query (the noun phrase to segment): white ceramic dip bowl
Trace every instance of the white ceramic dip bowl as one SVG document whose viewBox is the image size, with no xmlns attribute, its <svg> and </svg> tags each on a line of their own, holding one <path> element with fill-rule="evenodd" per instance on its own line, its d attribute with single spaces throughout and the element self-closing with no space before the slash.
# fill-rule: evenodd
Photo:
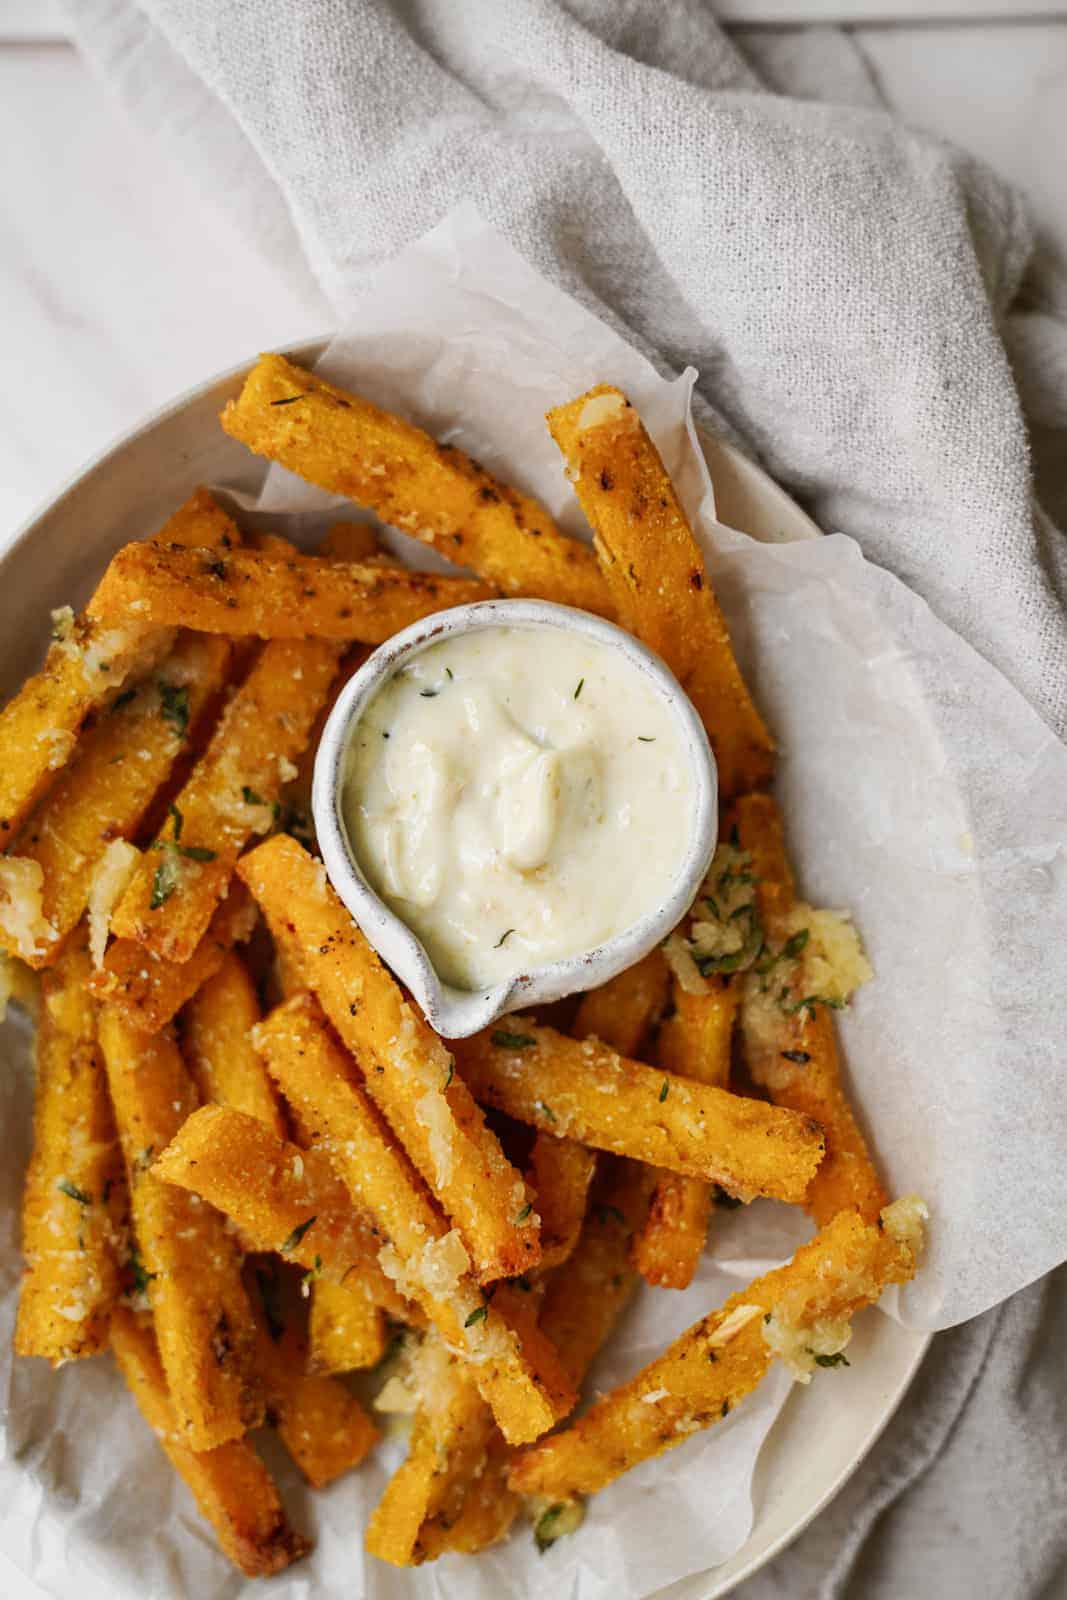
<svg viewBox="0 0 1067 1600">
<path fill-rule="evenodd" d="M 670 933 L 687 911 L 710 865 L 717 834 L 717 769 L 704 728 L 686 693 L 661 659 L 625 631 L 588 613 L 540 600 L 490 600 L 437 613 L 401 632 L 379 647 L 345 686 L 325 726 L 315 761 L 312 806 L 319 843 L 332 885 L 380 956 L 411 992 L 434 1029 L 444 1037 L 467 1037 L 505 1014 L 596 987 L 637 962 Z M 363 872 L 343 817 L 350 745 L 359 721 L 388 681 L 423 651 L 454 635 L 504 628 L 566 632 L 616 652 L 662 701 L 677 730 L 690 770 L 693 800 L 692 827 L 674 881 L 640 919 L 596 947 L 534 966 L 492 987 L 466 991 L 443 981 L 420 940 L 373 888 Z"/>
</svg>

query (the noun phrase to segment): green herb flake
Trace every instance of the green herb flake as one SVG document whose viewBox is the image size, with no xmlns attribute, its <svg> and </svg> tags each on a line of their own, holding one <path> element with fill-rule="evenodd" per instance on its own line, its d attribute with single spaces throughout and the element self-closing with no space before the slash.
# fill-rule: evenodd
<svg viewBox="0 0 1067 1600">
<path fill-rule="evenodd" d="M 648 743 L 652 742 L 656 742 L 655 736 L 637 736 L 638 742 L 644 742 Z"/>
<path fill-rule="evenodd" d="M 584 677 L 579 680 L 579 681 L 573 695 L 573 699 L 577 701 L 581 694 L 585 681 Z"/>
<path fill-rule="evenodd" d="M 782 949 L 780 958 L 784 960 L 793 960 L 797 958 L 809 942 L 810 936 L 810 929 L 804 928 L 791 936 L 786 942 Z"/>
<path fill-rule="evenodd" d="M 485 1320 L 487 1316 L 487 1306 L 483 1304 L 471 1312 L 466 1319 L 464 1323 L 464 1329 L 469 1328 L 476 1324 Z"/>
<path fill-rule="evenodd" d="M 498 949 L 502 947 L 507 939 L 517 930 L 514 928 L 509 928 L 504 932 L 496 943 L 494 947 Z"/>
<path fill-rule="evenodd" d="M 249 785 L 244 785 L 241 792 L 244 802 L 249 805 L 256 806 L 263 806 L 268 803 L 253 789 Z"/>
<path fill-rule="evenodd" d="M 534 1537 L 538 1550 L 543 1554 L 560 1538 L 576 1532 L 584 1520 L 585 1510 L 583 1502 L 575 1500 L 553 1504 L 539 1516 L 534 1526 Z"/>
<path fill-rule="evenodd" d="M 195 862 L 204 863 L 214 861 L 217 856 L 217 852 L 206 847 L 178 845 L 179 854 L 184 858 Z"/>
<path fill-rule="evenodd" d="M 177 805 L 172 803 L 168 808 L 168 814 L 171 818 L 173 823 L 172 837 L 176 843 L 180 839 L 184 823 L 183 815 Z"/>
<path fill-rule="evenodd" d="M 304 1274 L 301 1280 L 301 1293 L 306 1297 L 310 1291 L 310 1287 L 321 1275 L 323 1265 L 321 1255 L 315 1254 L 314 1263 L 312 1268 Z"/>
<path fill-rule="evenodd" d="M 828 1369 L 840 1366 L 850 1367 L 850 1363 L 842 1352 L 831 1354 L 818 1354 L 814 1355 L 815 1364 L 819 1367 Z"/>
<path fill-rule="evenodd" d="M 92 1204 L 92 1197 L 65 1177 L 58 1180 L 56 1186 L 57 1190 L 75 1201 L 81 1206 L 86 1207 Z"/>
<path fill-rule="evenodd" d="M 430 688 L 428 689 L 423 689 L 419 691 L 420 697 L 425 698 L 436 698 L 440 692 L 440 690 L 436 688 Z"/>
<path fill-rule="evenodd" d="M 537 1038 L 529 1034 L 512 1032 L 507 1030 L 499 1029 L 492 1032 L 491 1041 L 493 1045 L 503 1049 L 518 1050 L 536 1047 L 537 1043 Z"/>
<path fill-rule="evenodd" d="M 178 886 L 178 878 L 176 861 L 174 855 L 168 852 L 156 870 L 153 878 L 150 899 L 150 910 L 156 910 L 167 902 Z"/>
<path fill-rule="evenodd" d="M 454 1060 L 450 1059 L 446 1078 L 442 1089 L 447 1090 L 451 1085 L 454 1077 L 455 1067 Z"/>
<path fill-rule="evenodd" d="M 668 1096 L 670 1087 L 669 1079 L 664 1078 L 658 1097 L 659 1103 L 663 1103 Z"/>
<path fill-rule="evenodd" d="M 552 1122 L 556 1122 L 557 1118 L 555 1113 L 547 1103 L 538 1099 L 535 1103 L 535 1110 L 539 1111 L 542 1115 Z"/>
<path fill-rule="evenodd" d="M 316 1220 L 315 1214 L 302 1223 L 296 1226 L 281 1246 L 279 1253 L 285 1255 L 295 1250 Z"/>
<path fill-rule="evenodd" d="M 271 407 L 281 407 L 290 405 L 307 397 L 302 394 L 299 394 L 281 398 L 274 400 L 269 403 Z"/>
<path fill-rule="evenodd" d="M 515 1225 L 519 1225 L 526 1221 L 533 1211 L 532 1203 L 528 1201 L 517 1214 L 514 1219 Z"/>
<path fill-rule="evenodd" d="M 127 1259 L 126 1265 L 132 1276 L 134 1291 L 138 1294 L 146 1293 L 149 1283 L 157 1278 L 159 1274 L 147 1272 L 137 1247 L 133 1246 Z"/>
<path fill-rule="evenodd" d="M 160 679 L 158 686 L 160 697 L 162 718 L 173 726 L 178 737 L 183 739 L 188 729 L 190 717 L 188 687 L 170 684 Z"/>
</svg>

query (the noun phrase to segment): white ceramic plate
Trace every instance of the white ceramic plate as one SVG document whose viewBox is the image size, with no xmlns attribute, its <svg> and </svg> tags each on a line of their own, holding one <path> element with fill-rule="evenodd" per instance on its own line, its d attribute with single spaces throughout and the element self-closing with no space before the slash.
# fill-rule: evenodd
<svg viewBox="0 0 1067 1600">
<path fill-rule="evenodd" d="M 238 390 L 243 367 L 211 381 L 179 399 L 108 450 L 21 530 L 0 562 L 0 693 L 5 699 L 39 663 L 48 612 L 58 605 L 84 602 L 113 552 L 122 544 L 154 532 L 199 483 L 255 492 L 263 476 L 263 464 L 223 433 L 216 420 L 223 403 Z M 905 1393 L 930 1340 L 873 1311 L 859 1318 L 850 1351 L 854 1363 L 818 1392 L 796 1386 L 763 1447 L 754 1482 L 755 1521 L 750 1538 L 729 1562 L 661 1590 L 663 1600 L 718 1600 L 792 1539 L 836 1493 L 876 1440 Z M 819 529 L 774 482 L 725 443 L 704 435 L 702 443 L 715 486 L 720 519 L 760 540 L 773 542 L 818 537 Z M 323 340 L 286 351 L 299 364 L 313 364 L 325 346 Z M 26 1131 L 9 1129 L 8 1152 L 26 1145 Z"/>
</svg>

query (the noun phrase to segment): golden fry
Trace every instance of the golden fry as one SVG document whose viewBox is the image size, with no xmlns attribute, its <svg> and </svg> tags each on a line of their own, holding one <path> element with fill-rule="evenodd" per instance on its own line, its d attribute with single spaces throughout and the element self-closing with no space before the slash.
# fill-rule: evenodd
<svg viewBox="0 0 1067 1600">
<path fill-rule="evenodd" d="M 741 1015 L 741 1029 L 746 1064 L 754 1081 L 766 1089 L 775 1103 L 816 1119 L 825 1129 L 826 1157 L 809 1188 L 804 1204 L 818 1225 L 824 1224 L 841 1210 L 854 1207 L 868 1221 L 876 1217 L 888 1198 L 843 1086 L 833 1018 L 827 1005 L 800 1006 L 789 1014 L 769 1006 L 759 992 L 760 976 L 749 975 Z M 742 797 L 733 811 L 742 848 L 751 854 L 757 903 L 767 938 L 777 942 L 794 932 L 787 919 L 796 906 L 793 878 L 786 855 L 780 817 L 771 796 L 761 794 Z M 804 1000 L 801 993 L 790 1003 Z"/>
<path fill-rule="evenodd" d="M 188 961 L 174 962 L 161 959 L 132 939 L 113 939 L 105 957 L 103 968 L 91 975 L 90 988 L 97 997 L 113 1004 L 131 1026 L 151 1035 L 162 1030 L 189 999 L 218 971 L 234 943 L 245 943 L 252 935 L 258 912 L 244 885 L 234 879 L 224 900 L 219 903 L 206 932 Z"/>
<path fill-rule="evenodd" d="M 269 1419 L 298 1468 L 313 1487 L 322 1488 L 362 1462 L 379 1438 L 379 1431 L 353 1393 L 335 1378 L 305 1373 L 306 1348 L 295 1327 L 272 1328 L 258 1300 L 257 1289 L 249 1287 L 256 1320 L 258 1369 L 264 1382 Z"/>
<path fill-rule="evenodd" d="M 663 1170 L 657 1173 L 652 1190 L 648 1215 L 634 1242 L 634 1264 L 646 1281 L 657 1286 L 678 1289 L 688 1288 L 705 1245 L 713 1192 L 705 1181 Z M 728 1088 L 733 1028 L 741 993 L 741 983 L 719 975 L 706 979 L 707 993 L 693 995 L 674 983 L 672 1013 L 662 1023 L 657 1040 L 656 1060 L 665 1069 L 719 1088 Z"/>
<path fill-rule="evenodd" d="M 634 966 L 583 996 L 571 1031 L 577 1039 L 596 1037 L 619 1053 L 635 1059 L 642 1058 L 644 1047 L 668 1001 L 670 990 L 670 974 L 661 950 L 655 949 Z"/>
<path fill-rule="evenodd" d="M 385 1315 L 373 1296 L 372 1286 L 363 1275 L 353 1272 L 341 1284 L 322 1277 L 311 1284 L 307 1366 L 309 1372 L 327 1374 L 349 1372 L 375 1366 L 385 1354 L 388 1341 Z"/>
<path fill-rule="evenodd" d="M 241 859 L 238 871 L 257 899 L 280 947 L 298 960 L 307 987 L 315 992 L 337 1034 L 360 1063 L 368 1090 L 448 1216 L 457 1224 L 479 1280 L 485 1283 L 535 1267 L 540 1255 L 539 1235 L 522 1178 L 509 1163 L 453 1064 L 448 1051 L 397 986 L 326 880 L 325 870 L 292 837 L 276 836 Z"/>
<path fill-rule="evenodd" d="M 613 603 L 628 628 L 663 657 L 681 681 L 704 721 L 717 759 L 721 794 L 729 796 L 767 784 L 773 772 L 774 744 L 743 682 L 705 564 L 671 480 L 635 409 L 619 389 L 604 384 L 548 413 L 548 427 L 566 460 L 575 491 L 594 532 L 597 551 Z"/>
<path fill-rule="evenodd" d="M 470 1039 L 454 1042 L 460 1069 L 475 1095 L 487 1105 L 557 1136 L 566 1136 L 601 1149 L 717 1183 L 734 1192 L 800 1201 L 822 1156 L 822 1132 L 813 1120 L 618 1056 L 594 1038 L 579 1042 L 515 1016 Z"/>
<path fill-rule="evenodd" d="M 230 1106 L 264 1121 L 280 1139 L 286 1137 L 287 1130 L 274 1086 L 252 1044 L 250 1033 L 262 1017 L 257 994 L 245 964 L 232 949 L 224 954 L 219 970 L 201 986 L 189 1002 L 183 1015 L 182 1042 L 184 1057 L 202 1102 Z"/>
<path fill-rule="evenodd" d="M 43 873 L 41 911 L 54 933 L 43 955 L 27 957 L 35 967 L 50 962 L 87 907 L 95 873 L 111 841 L 132 838 L 203 713 L 222 689 L 232 652 L 227 640 L 185 633 L 151 679 L 120 696 L 108 713 L 82 736 L 72 759 L 22 830 L 14 848 L 18 856 L 38 863 Z M 10 945 L 0 924 L 0 944 Z"/>
<path fill-rule="evenodd" d="M 264 647 L 250 673 L 229 702 L 207 748 L 173 804 L 160 838 L 148 852 L 114 913 L 111 926 L 116 937 L 137 940 L 164 960 L 188 961 L 206 931 L 215 907 L 225 892 L 238 856 L 253 835 L 269 831 L 286 773 L 305 746 L 317 712 L 327 694 L 337 666 L 339 647 L 319 640 L 276 641 Z"/>
<path fill-rule="evenodd" d="M 576 1245 L 585 1215 L 587 1199 L 597 1160 L 594 1152 L 576 1141 L 538 1132 L 531 1152 L 528 1179 L 536 1195 L 535 1207 L 540 1217 L 541 1239 L 540 1270 L 556 1267 L 568 1259 Z"/>
<path fill-rule="evenodd" d="M 769 1321 L 803 1349 L 832 1330 L 837 1351 L 847 1342 L 850 1317 L 878 1297 L 888 1283 L 906 1281 L 916 1270 L 916 1253 L 904 1230 L 896 1230 L 888 1214 L 884 1226 L 870 1226 L 853 1212 L 840 1214 L 785 1264 L 730 1297 L 722 1307 L 693 1326 L 631 1380 L 604 1397 L 567 1430 L 541 1442 L 517 1458 L 510 1475 L 511 1487 L 521 1494 L 545 1496 L 555 1501 L 595 1492 L 637 1464 L 680 1443 L 692 1433 L 721 1419 L 758 1384 L 772 1360 Z"/>
<path fill-rule="evenodd" d="M 123 1221 L 125 1185 L 91 1002 L 83 987 L 90 968 L 84 928 L 70 943 L 54 968 L 45 975 L 36 1042 L 36 1075 L 33 1154 L 27 1175 L 22 1212 L 22 1240 L 26 1269 L 21 1285 L 14 1343 L 17 1354 L 43 1357 L 56 1365 L 106 1348 L 108 1317 L 119 1291 L 116 1225 Z"/>
<path fill-rule="evenodd" d="M 346 1188 L 324 1155 L 280 1139 L 258 1119 L 226 1107 L 208 1106 L 194 1112 L 156 1161 L 153 1170 L 165 1182 L 190 1191 L 230 1218 L 256 1251 L 277 1253 L 324 1278 L 343 1283 L 348 1273 L 365 1277 L 378 1304 L 398 1319 L 411 1321 L 411 1308 L 382 1271 L 377 1259 L 381 1243 L 365 1213 L 356 1209 Z"/>
<path fill-rule="evenodd" d="M 598 612 L 608 612 L 609 601 L 595 561 L 587 547 L 563 536 L 538 502 L 497 480 L 457 447 L 440 445 L 421 430 L 356 395 L 332 385 L 276 355 L 268 354 L 249 373 L 240 396 L 227 404 L 222 416 L 223 429 L 252 449 L 314 483 L 373 509 L 381 520 L 433 546 L 446 557 L 472 569 L 508 595 L 529 595 Z"/>
<path fill-rule="evenodd" d="M 307 1553 L 309 1542 L 290 1528 L 271 1476 L 251 1445 L 244 1440 L 234 1440 L 198 1454 L 181 1441 L 179 1424 L 167 1388 L 152 1331 L 125 1308 L 118 1308 L 112 1317 L 110 1343 L 120 1369 L 142 1413 L 174 1467 L 189 1488 L 200 1511 L 214 1529 L 224 1554 L 249 1578 L 276 1574 Z"/>
<path fill-rule="evenodd" d="M 152 1157 L 167 1145 L 196 1106 L 196 1095 L 176 1045 L 165 1035 L 147 1036 L 133 1030 L 113 1007 L 101 1008 L 99 1034 L 128 1177 L 134 1234 L 146 1279 L 161 1357 L 183 1442 L 200 1451 L 236 1438 L 263 1419 L 262 1393 L 255 1371 L 255 1336 L 250 1307 L 242 1284 L 240 1255 L 220 1215 L 160 1179 L 152 1168 Z"/>
<path fill-rule="evenodd" d="M 171 618 L 158 628 L 133 605 L 111 623 L 95 618 L 91 601 L 87 616 L 76 618 L 68 611 L 55 614 L 54 639 L 41 672 L 28 679 L 0 713 L 0 848 L 7 848 L 34 804 L 41 798 L 73 752 L 77 734 L 90 711 L 113 700 L 128 679 L 147 673 L 167 654 L 173 638 Z M 160 536 L 175 544 L 195 543 L 203 547 L 226 547 L 240 539 L 235 526 L 205 490 L 198 490 L 162 529 Z"/>
<path fill-rule="evenodd" d="M 138 603 L 149 622 L 167 618 L 180 626 L 211 633 L 254 635 L 273 641 L 318 639 L 376 644 L 436 611 L 491 598 L 497 592 L 480 580 L 420 572 L 380 565 L 330 561 L 314 556 L 239 549 L 219 555 L 152 541 L 127 545 L 113 557 L 93 601 L 104 618 L 126 616 L 131 603 Z"/>
<path fill-rule="evenodd" d="M 634 1235 L 643 1220 L 648 1205 L 642 1181 L 643 1167 L 606 1157 L 576 1247 L 564 1266 L 548 1277 L 540 1319 L 543 1334 L 555 1344 L 572 1385 L 580 1387 L 594 1359 L 614 1327 L 639 1280 L 629 1264 Z"/>
<path fill-rule="evenodd" d="M 510 1530 L 520 1507 L 520 1499 L 508 1486 L 507 1479 L 512 1457 L 505 1440 L 497 1433 L 488 1447 L 483 1467 L 468 1485 L 458 1511 L 453 1518 L 439 1514 L 426 1520 L 419 1531 L 418 1544 L 424 1560 L 433 1560 L 446 1553 L 475 1554 L 504 1538 Z"/>
<path fill-rule="evenodd" d="M 483 1295 L 470 1271 L 470 1259 L 457 1231 L 450 1230 L 359 1084 L 354 1064 L 334 1042 L 315 1003 L 305 995 L 279 1006 L 256 1031 L 256 1044 L 316 1148 L 327 1155 L 357 1201 L 366 1208 L 387 1244 L 379 1259 L 402 1293 L 416 1301 L 452 1347 L 466 1351 L 477 1381 L 503 1432 L 513 1443 L 533 1438 L 553 1425 L 573 1403 L 554 1352 L 534 1329 L 518 1328 L 501 1313 L 502 1291 L 490 1298 Z"/>
<path fill-rule="evenodd" d="M 396 1566 L 418 1566 L 426 1557 L 419 1538 L 424 1523 L 438 1517 L 446 1524 L 457 1516 L 471 1484 L 486 1464 L 487 1452 L 495 1431 L 491 1412 L 475 1385 L 471 1369 L 451 1350 L 435 1329 L 430 1329 L 412 1359 L 413 1377 L 420 1401 L 405 1461 L 391 1478 L 366 1530 L 365 1545 L 369 1553 Z"/>
</svg>

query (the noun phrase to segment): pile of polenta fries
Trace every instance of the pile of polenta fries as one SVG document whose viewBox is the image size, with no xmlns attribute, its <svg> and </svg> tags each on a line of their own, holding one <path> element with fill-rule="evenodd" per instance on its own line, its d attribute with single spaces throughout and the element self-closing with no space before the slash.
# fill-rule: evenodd
<svg viewBox="0 0 1067 1600">
<path fill-rule="evenodd" d="M 485 1547 L 505 1535 L 525 1502 L 542 1548 L 580 1524 L 584 1497 L 729 1413 L 758 1383 L 776 1355 L 801 1378 L 844 1361 L 852 1315 L 915 1271 L 925 1210 L 914 1198 L 890 1205 L 842 1087 L 831 1014 L 870 973 L 848 920 L 798 900 L 772 796 L 773 744 L 742 680 L 701 554 L 656 449 L 626 397 L 604 386 L 551 412 L 547 421 L 595 537 L 595 551 L 562 535 L 539 505 L 409 424 L 275 356 L 262 357 L 221 419 L 233 438 L 453 558 L 476 576 L 426 576 L 383 554 L 366 524 L 340 524 L 312 556 L 273 536 L 248 539 L 202 489 L 151 539 L 118 551 L 83 615 L 57 612 L 45 665 L 0 713 L 0 941 L 8 990 L 29 1004 L 31 970 L 40 973 L 34 1152 L 25 1190 L 17 1352 L 61 1364 L 111 1349 L 138 1405 L 232 1561 L 247 1575 L 274 1574 L 307 1551 L 248 1433 L 267 1422 L 312 1486 L 359 1467 L 380 1434 L 343 1374 L 380 1368 L 379 1408 L 413 1413 L 407 1459 L 390 1481 L 365 1533 L 369 1552 L 400 1567 Z M 694 909 L 666 945 L 599 990 L 446 1048 L 380 961 L 328 883 L 306 812 L 313 751 L 334 697 L 371 647 L 428 612 L 497 594 L 543 597 L 615 618 L 667 660 L 703 717 L 717 758 L 724 809 L 718 852 Z M 666 1289 L 689 1285 L 715 1208 L 759 1196 L 804 1207 L 820 1231 L 790 1260 L 711 1311 L 646 1368 L 568 1424 L 586 1373 L 641 1278 Z"/>
</svg>

